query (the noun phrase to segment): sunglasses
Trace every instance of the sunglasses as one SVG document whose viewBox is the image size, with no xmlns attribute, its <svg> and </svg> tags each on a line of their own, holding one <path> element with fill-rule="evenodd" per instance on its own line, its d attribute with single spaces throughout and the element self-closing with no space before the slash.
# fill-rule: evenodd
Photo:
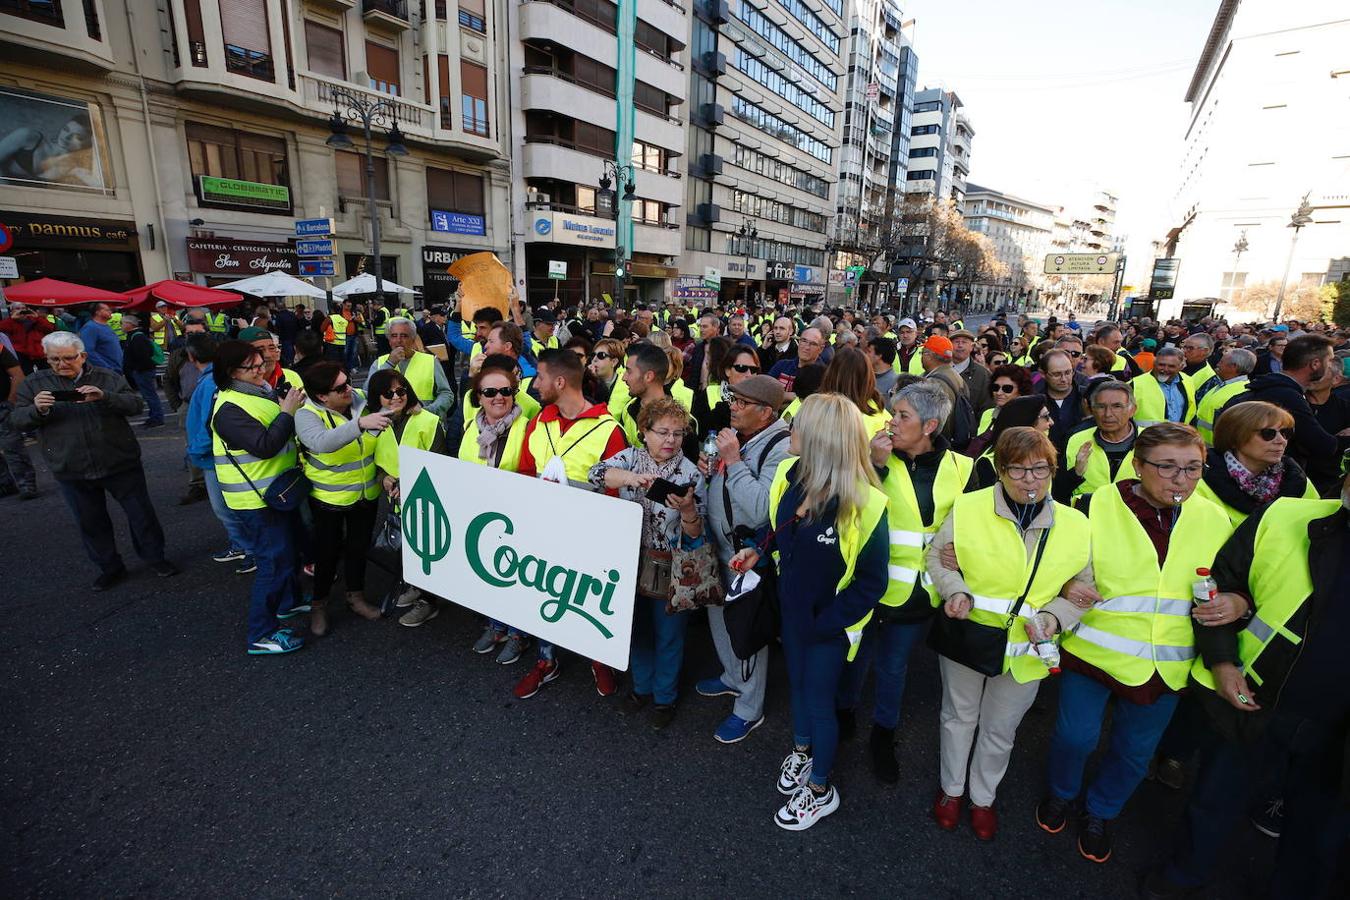
<svg viewBox="0 0 1350 900">
<path fill-rule="evenodd" d="M 1008 384 L 994 384 L 991 388 L 992 391 L 996 393 L 1013 393 L 1017 391 L 1016 385 Z"/>
<path fill-rule="evenodd" d="M 1256 432 L 1265 442 L 1273 442 L 1277 436 L 1283 436 L 1287 442 L 1292 441 L 1294 434 L 1294 428 L 1262 428 Z"/>
<path fill-rule="evenodd" d="M 604 352 L 598 352 L 592 355 L 592 359 L 597 360 L 607 360 L 616 358 L 615 356 Z"/>
<path fill-rule="evenodd" d="M 1066 350 L 1062 352 L 1066 352 L 1071 358 L 1075 359 L 1079 358 L 1083 356 L 1083 351 L 1078 351 Z"/>
<path fill-rule="evenodd" d="M 490 399 L 498 397 L 507 397 L 513 394 L 512 390 L 508 387 L 491 387 L 487 388 L 479 388 L 478 393 L 480 397 Z"/>
<path fill-rule="evenodd" d="M 407 390 L 403 388 L 395 388 L 382 392 L 381 396 L 385 399 L 406 398 L 408 394 Z"/>
<path fill-rule="evenodd" d="M 760 369 L 758 366 L 745 364 L 733 364 L 730 368 L 739 373 L 759 373 Z"/>
<path fill-rule="evenodd" d="M 346 393 L 351 390 L 351 386 L 350 382 L 341 382 L 343 383 L 333 385 L 330 389 L 330 393 Z"/>
</svg>

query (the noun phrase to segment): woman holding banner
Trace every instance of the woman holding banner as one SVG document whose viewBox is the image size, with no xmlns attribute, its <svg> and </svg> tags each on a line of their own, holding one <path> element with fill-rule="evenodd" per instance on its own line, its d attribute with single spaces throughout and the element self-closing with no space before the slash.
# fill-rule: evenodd
<svg viewBox="0 0 1350 900">
<path fill-rule="evenodd" d="M 769 494 L 770 537 L 765 542 L 778 556 L 783 647 L 788 667 L 795 746 L 783 762 L 777 782 L 779 792 L 791 798 L 775 815 L 775 823 L 786 830 L 803 831 L 839 807 L 839 794 L 829 779 L 839 741 L 835 699 L 845 664 L 856 656 L 861 633 L 888 584 L 889 540 L 885 494 L 879 489 L 863 416 L 854 402 L 840 394 L 815 394 L 804 401 L 791 426 L 791 450 L 794 455 L 780 464 Z M 759 561 L 757 548 L 740 550 L 730 563 L 734 571 L 748 571 Z"/>
<path fill-rule="evenodd" d="M 684 538 L 689 544 L 702 537 L 706 504 L 706 486 L 696 466 L 680 452 L 685 435 L 695 425 L 679 402 L 668 396 L 643 405 L 636 421 L 644 445 L 627 449 L 591 467 L 590 481 L 597 489 L 618 490 L 620 498 L 642 504 L 643 516 L 638 582 L 630 660 L 632 688 L 624 704 L 627 711 L 636 714 L 652 703 L 653 727 L 664 728 L 673 720 L 687 624 L 687 613 L 669 609 L 674 550 Z M 665 482 L 682 489 L 671 491 Z"/>
</svg>

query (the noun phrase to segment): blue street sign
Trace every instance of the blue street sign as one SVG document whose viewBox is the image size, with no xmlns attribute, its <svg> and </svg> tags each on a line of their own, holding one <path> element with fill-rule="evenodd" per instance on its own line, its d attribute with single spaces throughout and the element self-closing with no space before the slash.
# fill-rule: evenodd
<svg viewBox="0 0 1350 900">
<path fill-rule="evenodd" d="M 302 277 L 325 276 L 335 276 L 334 260 L 330 259 L 298 259 L 299 273 Z"/>
<path fill-rule="evenodd" d="M 334 230 L 333 219 L 329 218 L 299 220 L 295 221 L 295 233 L 298 237 L 331 235 Z"/>
<path fill-rule="evenodd" d="M 297 255 L 303 257 L 326 257 L 334 255 L 334 241 L 330 238 L 299 240 L 295 243 Z"/>
<path fill-rule="evenodd" d="M 446 211 L 431 209 L 432 230 L 438 232 L 477 235 L 485 235 L 485 217 L 478 215 Z"/>
</svg>

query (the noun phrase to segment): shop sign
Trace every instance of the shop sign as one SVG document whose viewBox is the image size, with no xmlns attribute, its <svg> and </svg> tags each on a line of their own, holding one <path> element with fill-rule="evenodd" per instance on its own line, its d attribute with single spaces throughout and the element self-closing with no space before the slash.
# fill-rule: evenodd
<svg viewBox="0 0 1350 900">
<path fill-rule="evenodd" d="M 562 244 L 611 248 L 616 246 L 616 225 L 614 220 L 552 211 L 536 211 L 531 212 L 528 240 Z"/>
<path fill-rule="evenodd" d="M 66 249 L 135 250 L 138 246 L 135 225 L 129 222 L 100 219 L 90 219 L 12 212 L 0 210 L 0 221 L 12 236 L 13 246 L 19 249 L 52 248 Z"/>
<path fill-rule="evenodd" d="M 810 266 L 798 265 L 794 271 L 794 281 L 800 283 L 814 283 L 816 279 L 814 270 Z"/>
<path fill-rule="evenodd" d="M 719 293 L 717 289 L 706 286 L 704 276 L 694 275 L 678 275 L 671 293 L 672 298 L 681 300 L 714 301 L 718 299 Z"/>
<path fill-rule="evenodd" d="M 477 249 L 425 245 L 422 250 L 423 276 L 423 290 L 427 300 L 444 301 L 458 288 L 459 281 L 447 271 L 449 266 L 463 257 L 481 251 Z"/>
<path fill-rule="evenodd" d="M 187 243 L 189 266 L 193 272 L 214 275 L 247 275 L 264 274 L 271 271 L 280 271 L 295 275 L 298 269 L 294 245 L 286 243 L 238 240 L 226 238 L 188 238 Z"/>
<path fill-rule="evenodd" d="M 485 217 L 478 215 L 432 209 L 431 214 L 432 230 L 436 232 L 475 235 L 485 235 Z"/>
<path fill-rule="evenodd" d="M 286 186 L 201 175 L 199 179 L 200 194 L 203 201 L 217 203 L 225 203 L 272 208 L 290 209 L 290 197 L 289 190 Z"/>
<path fill-rule="evenodd" d="M 720 288 L 721 280 L 721 271 L 714 267 L 705 267 L 703 279 L 703 285 L 710 288 Z"/>
<path fill-rule="evenodd" d="M 782 262 L 771 261 L 766 263 L 766 279 L 773 281 L 790 281 L 794 280 L 795 272 L 795 267 L 790 264 Z"/>
</svg>

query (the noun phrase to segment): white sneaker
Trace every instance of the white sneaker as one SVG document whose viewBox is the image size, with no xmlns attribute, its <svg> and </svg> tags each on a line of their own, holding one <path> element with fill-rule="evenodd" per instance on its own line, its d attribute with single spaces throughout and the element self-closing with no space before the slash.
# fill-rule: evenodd
<svg viewBox="0 0 1350 900">
<path fill-rule="evenodd" d="M 837 810 L 839 803 L 839 795 L 833 785 L 829 785 L 825 793 L 818 795 L 805 783 L 775 815 L 775 822 L 779 827 L 792 831 L 802 831 L 808 829 L 820 819 Z"/>
<path fill-rule="evenodd" d="M 787 756 L 783 762 L 777 784 L 778 792 L 786 796 L 793 796 L 806 782 L 811 772 L 812 766 L 812 759 L 803 752 L 795 750 Z"/>
</svg>

